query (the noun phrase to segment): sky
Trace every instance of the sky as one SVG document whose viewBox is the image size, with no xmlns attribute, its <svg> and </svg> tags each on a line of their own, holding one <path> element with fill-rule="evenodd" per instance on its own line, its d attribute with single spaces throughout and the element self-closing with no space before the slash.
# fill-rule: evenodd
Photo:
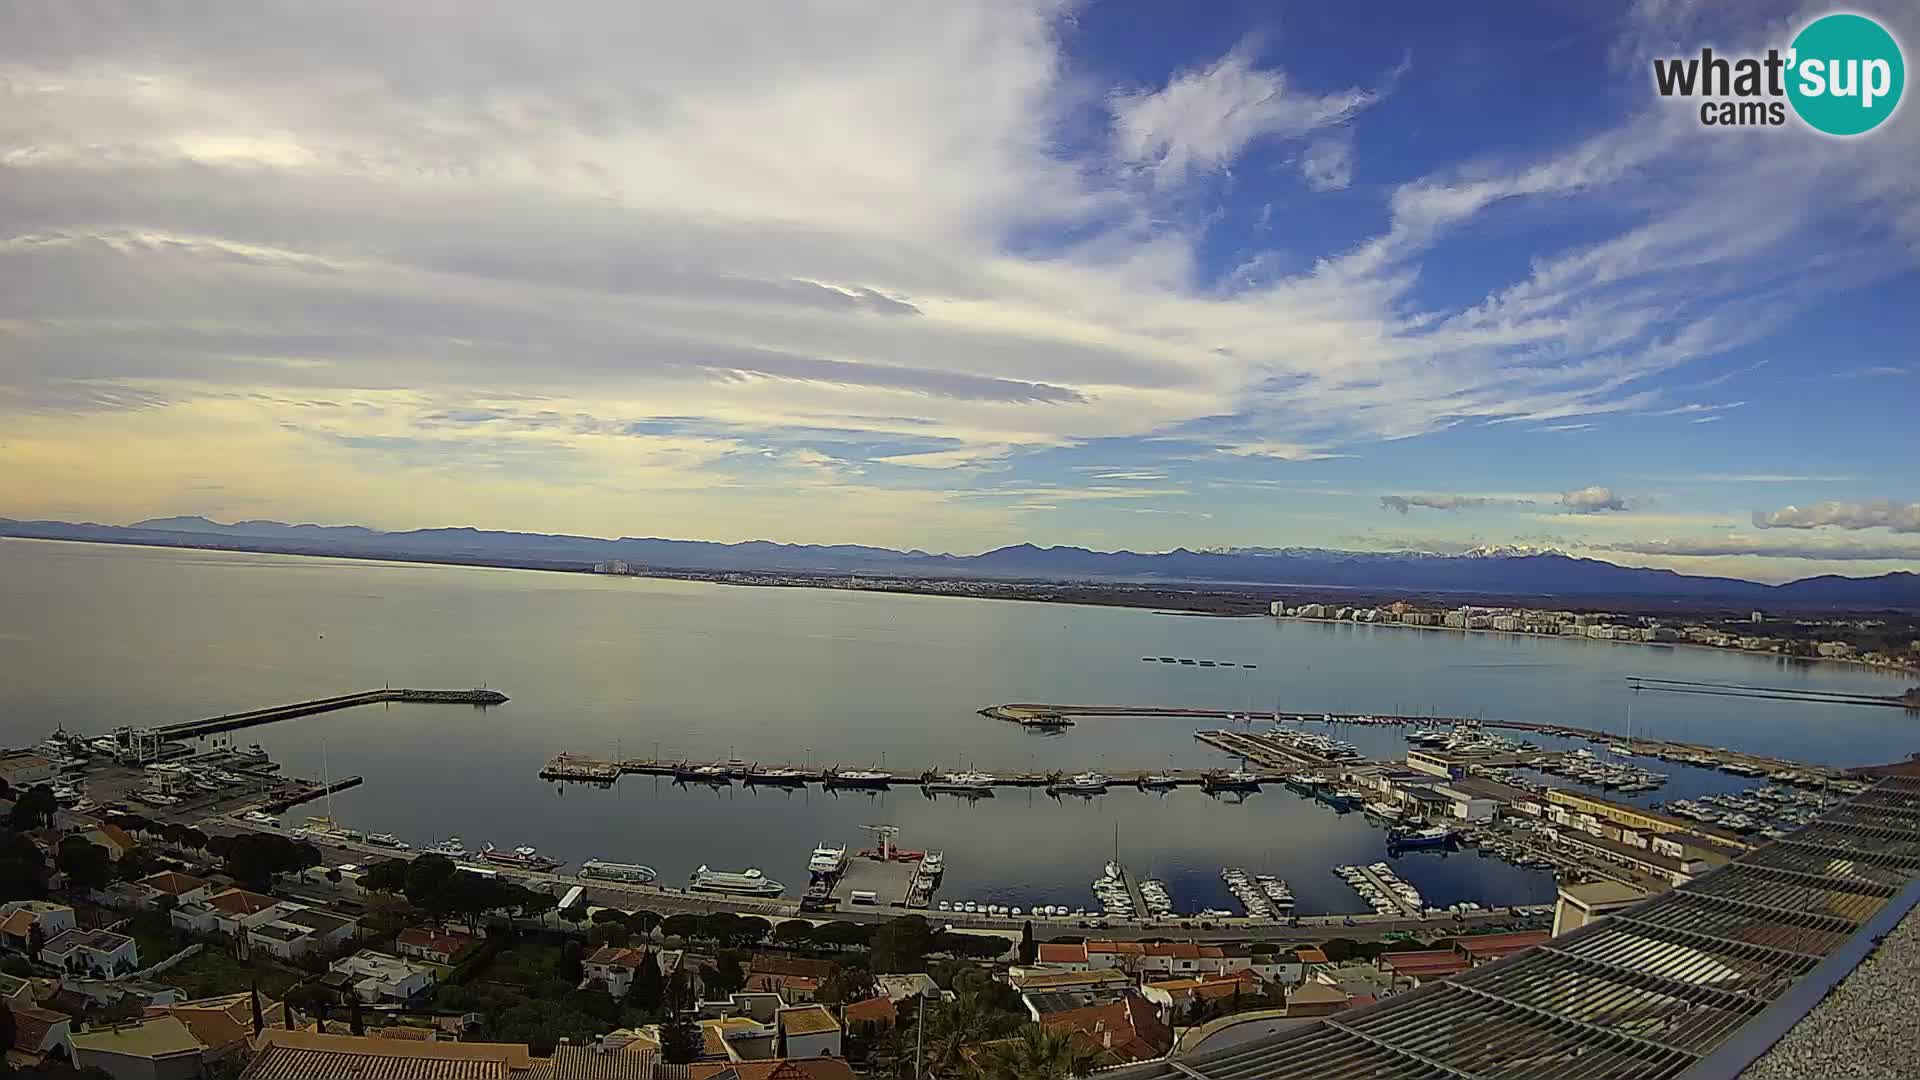
<svg viewBox="0 0 1920 1080">
<path fill-rule="evenodd" d="M 0 6 L 0 516 L 126 523 L 171 514 L 410 528 L 455 525 L 595 535 L 871 544 L 967 553 L 1018 542 L 1142 550 L 1295 546 L 1451 552 L 1505 544 L 1769 581 L 1920 567 L 1920 110 L 1910 101 L 1870 135 L 1836 140 L 1801 126 L 1715 129 L 1653 91 L 1650 58 L 1782 46 L 1824 7 L 1672 3 L 1492 5 L 969 0 L 869 3 L 26 3 Z M 1920 7 L 1872 1 L 1851 8 L 1876 17 L 1915 55 Z"/>
</svg>

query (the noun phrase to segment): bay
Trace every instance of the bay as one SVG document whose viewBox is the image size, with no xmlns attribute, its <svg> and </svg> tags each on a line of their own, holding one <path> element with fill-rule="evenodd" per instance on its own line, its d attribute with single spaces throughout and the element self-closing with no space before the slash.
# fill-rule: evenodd
<svg viewBox="0 0 1920 1080">
<path fill-rule="evenodd" d="M 593 857 L 653 863 L 671 883 L 698 867 L 758 867 L 796 887 L 816 841 L 867 845 L 861 825 L 897 825 L 903 846 L 947 852 L 945 898 L 1088 905 L 1088 883 L 1116 850 L 1133 871 L 1166 879 L 1182 906 L 1229 905 L 1217 873 L 1224 864 L 1280 874 L 1293 883 L 1302 914 L 1359 909 L 1330 866 L 1385 858 L 1383 832 L 1280 789 L 1234 805 L 1188 790 L 1161 796 L 1121 790 L 1091 801 L 1009 791 L 974 803 L 898 790 L 876 795 L 693 789 L 632 777 L 607 790 L 540 781 L 539 766 L 556 752 L 922 768 L 1126 770 L 1230 763 L 1192 738 L 1195 722 L 1165 719 L 1090 720 L 1050 737 L 976 715 L 987 704 L 1026 701 L 1476 715 L 1625 730 L 1630 698 L 1636 731 L 1837 765 L 1893 760 L 1913 750 L 1912 718 L 1897 710 L 1627 691 L 1631 675 L 1888 694 L 1903 680 L 1868 670 L 1691 648 L 1163 614 L 1127 609 L 796 588 L 750 588 L 650 579 L 0 539 L 0 738 L 14 746 L 38 740 L 57 725 L 89 732 L 172 721 L 379 686 L 498 687 L 513 699 L 501 708 L 375 706 L 249 730 L 294 775 L 362 775 L 367 782 L 334 800 L 343 821 L 420 843 L 457 834 L 470 846 L 531 844 L 573 862 Z M 1548 901 L 1552 879 L 1470 854 L 1406 854 L 1395 867 L 1436 903 Z M 1661 764 L 1674 781 L 1648 801 L 1749 786 L 1726 774 Z M 1336 728 L 1372 756 L 1398 756 L 1406 744 L 1389 729 Z M 1141 662 L 1164 654 L 1258 666 L 1211 668 Z"/>
</svg>

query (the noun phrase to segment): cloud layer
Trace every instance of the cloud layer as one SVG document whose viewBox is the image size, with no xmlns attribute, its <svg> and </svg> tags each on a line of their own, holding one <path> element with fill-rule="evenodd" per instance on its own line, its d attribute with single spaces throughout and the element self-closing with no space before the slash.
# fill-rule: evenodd
<svg viewBox="0 0 1920 1080">
<path fill-rule="evenodd" d="M 1569 512 L 1586 514 L 1613 511 L 1624 511 L 1628 509 L 1628 501 L 1605 486 L 1592 485 L 1564 492 L 1560 497 L 1559 505 Z"/>
<path fill-rule="evenodd" d="M 1899 533 L 1920 533 L 1920 503 L 1900 503 L 1890 499 L 1875 502 L 1857 503 L 1830 501 L 1814 504 L 1804 508 L 1790 505 L 1771 512 L 1755 511 L 1752 516 L 1753 525 L 1763 529 L 1811 529 L 1829 526 L 1849 530 L 1884 528 Z"/>
</svg>

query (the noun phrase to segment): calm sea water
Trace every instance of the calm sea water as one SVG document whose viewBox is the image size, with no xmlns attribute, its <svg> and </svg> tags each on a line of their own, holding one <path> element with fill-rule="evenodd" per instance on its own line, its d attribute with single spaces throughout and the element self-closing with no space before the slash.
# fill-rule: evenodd
<svg viewBox="0 0 1920 1080">
<path fill-rule="evenodd" d="M 335 799 L 342 820 L 420 843 L 457 834 L 471 847 L 528 843 L 573 862 L 592 857 L 651 862 L 672 882 L 704 862 L 723 869 L 754 865 L 795 886 L 816 841 L 866 846 L 865 824 L 897 825 L 903 846 L 944 849 L 949 867 L 943 898 L 1089 904 L 1088 883 L 1117 848 L 1133 870 L 1167 879 L 1181 905 L 1228 904 L 1217 875 L 1223 864 L 1282 874 L 1293 883 L 1303 913 L 1359 909 L 1331 865 L 1384 858 L 1383 832 L 1278 789 L 1230 805 L 1189 790 L 1161 796 L 1122 790 L 1089 802 L 1014 791 L 974 803 L 898 790 L 880 795 L 692 789 L 632 777 L 607 790 L 539 781 L 539 766 L 556 751 L 922 767 L 1125 769 L 1225 764 L 1181 720 L 1092 720 L 1050 737 L 977 716 L 976 709 L 1006 701 L 1092 702 L 1479 715 L 1625 730 L 1629 675 L 1889 693 L 1902 681 L 1873 672 L 1691 649 L 1169 615 L 1119 609 L 801 589 L 753 589 L 666 581 L 0 539 L 0 740 L 18 746 L 61 726 L 86 731 L 177 720 L 378 686 L 497 687 L 513 697 L 503 708 L 376 706 L 250 730 L 295 775 L 362 774 L 368 783 Z M 1834 764 L 1890 760 L 1916 749 L 1911 717 L 1895 710 L 1643 693 L 1632 701 L 1636 730 Z M 1534 902 L 1552 898 L 1551 879 L 1469 854 L 1405 856 L 1396 867 L 1433 901 Z M 1661 764 L 1675 779 L 1650 800 L 1746 786 L 1726 775 Z M 1339 729 L 1371 755 L 1398 754 L 1405 744 L 1388 729 Z M 1150 654 L 1221 659 L 1259 668 L 1208 669 L 1141 663 Z"/>
</svg>

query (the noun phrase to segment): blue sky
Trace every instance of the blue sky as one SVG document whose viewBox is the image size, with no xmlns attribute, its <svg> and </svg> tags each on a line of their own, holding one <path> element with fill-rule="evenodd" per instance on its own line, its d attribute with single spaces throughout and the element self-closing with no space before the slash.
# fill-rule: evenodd
<svg viewBox="0 0 1920 1080">
<path fill-rule="evenodd" d="M 123 522 L 178 512 L 407 528 L 450 524 L 595 534 L 868 543 L 966 552 L 1019 541 L 1117 547 L 1554 548 L 1617 561 L 1776 580 L 1920 565 L 1920 498 L 1911 421 L 1920 398 L 1920 122 L 1910 104 L 1869 136 L 1837 141 L 1799 127 L 1716 130 L 1651 91 L 1650 57 L 1781 46 L 1823 7 L 1600 5 L 983 3 L 581 5 L 234 9 L 190 19 L 134 2 L 79 16 L 33 6 L 0 12 L 0 514 Z M 1920 40 L 1912 5 L 1866 4 L 1904 42 Z"/>
</svg>

